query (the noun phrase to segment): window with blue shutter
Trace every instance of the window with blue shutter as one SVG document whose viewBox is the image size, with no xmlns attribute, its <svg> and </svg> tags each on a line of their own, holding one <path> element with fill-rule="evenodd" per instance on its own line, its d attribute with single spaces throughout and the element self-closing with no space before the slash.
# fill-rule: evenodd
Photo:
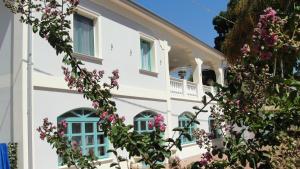
<svg viewBox="0 0 300 169">
<path fill-rule="evenodd" d="M 77 53 L 84 55 L 90 56 L 94 56 L 95 55 L 94 46 L 94 23 L 93 19 L 88 18 L 79 14 L 75 13 L 74 16 L 74 38 L 73 36 L 74 44 L 74 52 Z"/>
<path fill-rule="evenodd" d="M 213 117 L 209 116 L 208 120 L 209 128 L 209 132 L 214 135 L 212 136 L 216 139 L 221 138 L 222 136 L 222 131 L 221 129 L 216 127 L 215 124 L 215 119 Z"/>
<path fill-rule="evenodd" d="M 143 39 L 142 38 L 140 42 L 141 54 L 141 69 L 149 71 L 154 71 L 153 60 L 154 60 L 153 56 L 152 47 L 152 43 Z"/>
<path fill-rule="evenodd" d="M 185 128 L 190 123 L 191 119 L 191 114 L 187 112 L 185 113 L 183 113 L 178 117 L 179 127 Z M 196 128 L 196 124 L 194 123 L 192 123 L 188 128 L 188 133 L 191 135 L 192 139 L 193 140 L 187 140 L 189 139 L 184 136 L 181 136 L 181 143 L 183 144 L 194 143 L 195 141 L 195 137 L 193 136 L 193 132 Z"/>
<path fill-rule="evenodd" d="M 65 135 L 71 142 L 75 142 L 79 145 L 81 149 L 83 154 L 86 155 L 89 153 L 93 153 L 94 155 L 100 159 L 108 157 L 107 151 L 109 147 L 108 140 L 108 138 L 104 136 L 104 132 L 100 129 L 98 124 L 99 118 L 95 113 L 96 112 L 92 109 L 86 108 L 78 108 L 80 109 L 75 109 L 68 112 L 58 117 L 58 122 L 65 120 L 67 123 L 67 130 L 65 134 Z"/>
<path fill-rule="evenodd" d="M 149 128 L 149 126 L 148 126 L 150 121 L 154 122 L 154 117 L 156 114 L 155 112 L 149 111 L 145 111 L 140 113 L 134 117 L 134 130 L 138 132 L 139 133 L 148 133 L 154 130 L 152 129 L 154 128 Z"/>
</svg>

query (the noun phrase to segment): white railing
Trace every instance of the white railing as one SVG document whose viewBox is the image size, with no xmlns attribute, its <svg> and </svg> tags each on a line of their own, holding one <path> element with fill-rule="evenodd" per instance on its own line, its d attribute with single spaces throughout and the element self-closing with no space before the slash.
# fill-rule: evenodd
<svg viewBox="0 0 300 169">
<path fill-rule="evenodd" d="M 171 78 L 170 81 L 170 87 L 171 93 L 182 95 L 184 94 L 184 85 L 183 80 Z"/>
<path fill-rule="evenodd" d="M 172 96 L 179 97 L 190 97 L 195 99 L 196 98 L 201 98 L 204 93 L 206 92 L 210 92 L 213 94 L 217 93 L 216 92 L 213 86 L 201 85 L 199 87 L 201 86 L 203 87 L 202 89 L 200 88 L 198 89 L 198 84 L 193 82 L 190 82 L 186 80 L 171 78 L 170 81 L 170 91 Z"/>
<path fill-rule="evenodd" d="M 204 93 L 207 92 L 212 92 L 212 86 L 209 86 L 203 85 L 203 89 Z"/>
<path fill-rule="evenodd" d="M 192 82 L 187 82 L 187 95 L 190 96 L 196 96 L 197 98 L 198 94 L 197 84 Z"/>
</svg>

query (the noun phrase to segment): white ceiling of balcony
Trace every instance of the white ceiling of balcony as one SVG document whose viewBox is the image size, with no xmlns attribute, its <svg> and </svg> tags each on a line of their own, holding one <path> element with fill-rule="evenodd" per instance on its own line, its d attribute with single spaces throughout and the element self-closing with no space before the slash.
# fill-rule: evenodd
<svg viewBox="0 0 300 169">
<path fill-rule="evenodd" d="M 195 65 L 195 61 L 193 55 L 192 56 L 192 51 L 186 48 L 181 47 L 177 46 L 172 46 L 170 51 L 169 54 L 169 69 L 172 70 L 173 70 L 179 67 L 188 67 L 194 65 Z"/>
</svg>

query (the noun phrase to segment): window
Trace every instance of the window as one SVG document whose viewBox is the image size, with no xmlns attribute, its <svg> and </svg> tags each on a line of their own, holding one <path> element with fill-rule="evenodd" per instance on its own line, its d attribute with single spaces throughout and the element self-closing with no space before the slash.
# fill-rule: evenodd
<svg viewBox="0 0 300 169">
<path fill-rule="evenodd" d="M 210 116 L 208 120 L 209 127 L 209 131 L 212 135 L 213 133 L 213 135 L 215 139 L 223 137 L 222 136 L 222 132 L 220 128 L 216 128 L 215 124 L 215 120 L 214 118 Z"/>
<path fill-rule="evenodd" d="M 138 132 L 139 133 L 147 133 L 153 131 L 153 127 L 151 130 L 148 125 L 150 121 L 154 122 L 154 117 L 156 114 L 155 112 L 149 111 L 145 111 L 140 113 L 134 117 L 134 130 Z"/>
<path fill-rule="evenodd" d="M 187 112 L 182 114 L 179 116 L 179 127 L 182 127 L 183 128 L 187 126 L 191 120 L 190 120 L 192 116 L 191 113 Z M 196 126 L 195 122 L 194 124 L 193 122 L 188 128 L 188 133 L 192 136 L 192 140 L 191 141 L 186 138 L 185 136 L 181 136 L 181 143 L 184 144 L 191 143 L 195 142 L 195 138 L 193 136 L 193 131 L 195 130 Z"/>
<path fill-rule="evenodd" d="M 153 41 L 152 42 L 149 40 L 142 39 L 140 40 L 141 56 L 141 69 L 144 70 L 150 71 L 154 72 L 155 70 L 154 62 L 155 62 L 154 58 Z"/>
<path fill-rule="evenodd" d="M 95 56 L 95 49 L 94 51 L 95 42 L 94 37 L 95 39 L 94 33 L 95 35 L 94 28 L 94 20 L 90 18 L 84 16 L 77 13 L 75 13 L 74 16 L 74 38 L 73 36 L 74 42 L 74 52 L 77 53 L 84 55 L 91 56 Z"/>
<path fill-rule="evenodd" d="M 108 156 L 107 152 L 108 148 L 108 140 L 104 135 L 103 131 L 100 130 L 98 126 L 99 117 L 96 115 L 93 109 L 83 108 L 78 109 L 72 110 L 58 117 L 58 122 L 65 120 L 68 124 L 66 133 L 66 137 L 72 142 L 76 142 L 80 147 L 84 155 L 88 155 L 87 154 L 92 152 L 97 157 L 100 159 Z"/>
</svg>

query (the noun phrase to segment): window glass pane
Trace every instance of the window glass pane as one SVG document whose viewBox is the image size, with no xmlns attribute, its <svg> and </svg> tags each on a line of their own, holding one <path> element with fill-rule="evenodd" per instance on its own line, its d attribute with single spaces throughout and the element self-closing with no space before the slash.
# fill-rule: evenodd
<svg viewBox="0 0 300 169">
<path fill-rule="evenodd" d="M 186 122 L 184 121 L 182 121 L 182 127 L 185 127 L 186 126 Z"/>
<path fill-rule="evenodd" d="M 98 135 L 97 138 L 97 143 L 100 144 L 104 144 L 104 135 Z"/>
<path fill-rule="evenodd" d="M 91 155 L 91 156 L 95 155 L 94 152 L 94 148 L 93 147 L 91 148 L 87 148 L 87 152 L 86 150 L 87 155 Z"/>
<path fill-rule="evenodd" d="M 93 145 L 94 143 L 94 136 L 92 135 L 88 135 L 90 136 L 85 136 L 86 140 L 84 141 L 86 141 L 86 145 Z"/>
<path fill-rule="evenodd" d="M 76 143 L 79 145 L 83 145 L 82 144 L 81 136 L 74 136 L 71 138 L 71 142 Z"/>
<path fill-rule="evenodd" d="M 74 14 L 74 51 L 78 53 L 87 55 L 94 56 L 94 22 L 92 19 L 82 16 L 78 14 Z"/>
<path fill-rule="evenodd" d="M 81 133 L 81 123 L 72 123 L 72 133 Z"/>
<path fill-rule="evenodd" d="M 147 130 L 146 129 L 146 121 L 140 121 L 141 127 L 141 131 Z"/>
<path fill-rule="evenodd" d="M 103 156 L 105 155 L 105 147 L 101 146 L 99 147 L 98 148 L 98 155 Z"/>
<path fill-rule="evenodd" d="M 88 133 L 93 133 L 93 123 L 85 123 L 85 132 Z"/>
<path fill-rule="evenodd" d="M 137 131 L 138 131 L 138 121 L 134 121 L 134 130 Z"/>
</svg>

